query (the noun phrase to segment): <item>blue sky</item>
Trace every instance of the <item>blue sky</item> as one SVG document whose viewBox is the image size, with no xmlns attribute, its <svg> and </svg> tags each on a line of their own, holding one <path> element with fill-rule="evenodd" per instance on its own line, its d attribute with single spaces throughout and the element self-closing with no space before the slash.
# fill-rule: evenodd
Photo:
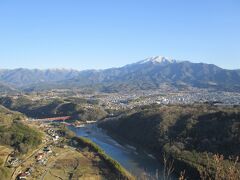
<svg viewBox="0 0 240 180">
<path fill-rule="evenodd" d="M 0 0 L 0 68 L 15 68 L 19 67 L 32 68 L 65 68 L 84 69 L 116 67 L 131 63 L 152 56 L 160 55 L 182 60 L 190 60 L 194 62 L 201 62 L 212 63 L 224 68 L 233 69 L 240 69 L 240 0 L 200 0 L 196 1 L 192 0 L 33 0 Z"/>
</svg>

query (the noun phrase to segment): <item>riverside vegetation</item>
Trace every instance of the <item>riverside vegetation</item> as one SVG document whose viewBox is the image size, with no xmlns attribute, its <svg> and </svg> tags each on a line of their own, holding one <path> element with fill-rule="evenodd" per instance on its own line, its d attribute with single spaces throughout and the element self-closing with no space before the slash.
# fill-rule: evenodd
<svg viewBox="0 0 240 180">
<path fill-rule="evenodd" d="M 110 133 L 126 139 L 139 145 L 154 153 L 159 160 L 164 162 L 165 156 L 169 157 L 169 164 L 173 166 L 170 171 L 173 169 L 177 173 L 181 174 L 180 178 L 203 179 L 240 179 L 239 172 L 240 167 L 238 157 L 240 154 L 240 108 L 236 106 L 214 106 L 206 104 L 196 104 L 192 105 L 153 105 L 136 107 L 121 113 L 120 118 L 115 118 L 105 121 L 101 121 L 100 127 L 107 129 Z M 28 130 L 29 127 L 22 121 L 26 116 L 37 118 L 51 117 L 68 115 L 79 120 L 100 120 L 108 116 L 108 110 L 103 107 L 96 101 L 89 101 L 85 99 L 77 98 L 56 98 L 48 100 L 43 99 L 35 100 L 23 96 L 16 99 L 7 96 L 0 98 L 0 103 L 7 108 L 1 107 L 1 121 L 0 134 L 1 138 L 0 143 L 15 149 L 21 154 L 38 145 L 38 141 L 32 142 L 31 137 L 39 137 L 38 133 L 34 130 Z M 102 159 L 109 164 L 113 171 L 117 170 L 122 173 L 118 175 L 126 175 L 117 162 L 111 160 L 111 158 L 101 155 L 101 151 L 85 139 L 79 138 L 77 141 L 84 146 L 90 146 L 93 151 L 99 153 Z M 5 108 L 21 112 L 22 113 L 16 113 Z M 70 139 L 75 138 L 71 135 Z"/>
<path fill-rule="evenodd" d="M 55 127 L 59 134 L 63 136 L 57 144 L 45 139 L 49 136 L 45 133 L 48 129 L 43 129 L 38 126 L 34 122 L 26 121 L 27 117 L 20 113 L 9 110 L 4 107 L 0 106 L 0 180 L 15 179 L 19 172 L 23 172 L 30 167 L 35 170 L 29 178 L 37 179 L 42 178 L 50 179 L 60 175 L 64 179 L 68 179 L 71 177 L 81 177 L 81 179 L 95 178 L 114 179 L 134 179 L 121 165 L 105 154 L 98 146 L 86 139 L 75 137 L 74 133 L 70 131 L 65 127 Z M 41 166 L 34 158 L 41 150 L 45 146 L 52 146 L 53 155 L 48 155 L 49 161 L 45 166 Z M 14 156 L 21 160 L 16 167 L 9 166 L 7 160 L 14 151 Z M 70 142 L 75 141 L 79 142 L 79 146 L 73 148 Z M 63 156 L 65 154 L 69 155 L 67 157 Z"/>
<path fill-rule="evenodd" d="M 82 137 L 77 137 L 74 133 L 64 126 L 59 126 L 60 132 L 62 134 L 68 139 L 71 146 L 76 146 L 74 147 L 79 148 L 84 151 L 84 149 L 89 149 L 87 150 L 92 151 L 98 154 L 103 161 L 106 162 L 106 163 L 115 175 L 116 176 L 111 178 L 114 178 L 126 180 L 134 180 L 135 178 L 127 171 L 116 161 L 109 156 L 97 145 L 93 142 L 86 138 Z"/>
<path fill-rule="evenodd" d="M 131 180 L 135 179 L 132 175 L 125 170 L 118 162 L 114 160 L 109 156 L 105 154 L 105 152 L 94 143 L 89 140 L 89 139 L 82 137 L 74 137 L 72 140 L 77 142 L 80 146 L 84 148 L 84 147 L 88 147 L 90 150 L 95 152 L 109 165 L 111 170 L 117 174 L 118 179 L 127 179 Z"/>
<path fill-rule="evenodd" d="M 240 179 L 240 165 L 237 157 L 240 155 L 240 107 L 218 107 L 207 105 L 195 105 L 174 105 L 162 106 L 158 105 L 146 106 L 140 108 L 136 108 L 130 111 L 120 118 L 105 121 L 100 123 L 100 127 L 107 129 L 111 133 L 117 135 L 137 144 L 153 152 L 160 160 L 164 160 L 163 154 L 169 156 L 173 162 L 174 170 L 179 173 L 181 172 L 182 177 L 186 177 L 194 179 Z"/>
</svg>

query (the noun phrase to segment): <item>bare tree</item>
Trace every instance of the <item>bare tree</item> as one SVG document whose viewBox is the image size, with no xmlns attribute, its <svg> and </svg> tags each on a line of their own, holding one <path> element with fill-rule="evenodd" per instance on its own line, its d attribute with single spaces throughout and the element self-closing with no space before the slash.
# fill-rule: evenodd
<svg viewBox="0 0 240 180">
<path fill-rule="evenodd" d="M 226 162 L 223 155 L 217 155 L 217 154 L 210 158 L 207 155 L 207 166 L 200 170 L 200 176 L 201 180 L 239 180 L 240 178 L 239 160 L 239 157 L 233 158 L 229 157 Z"/>
<path fill-rule="evenodd" d="M 163 173 L 163 180 L 169 180 L 171 178 L 171 174 L 172 174 L 174 170 L 173 163 L 174 165 L 174 160 L 171 160 L 168 155 L 167 156 L 164 152 L 163 157 L 164 168 Z"/>
</svg>

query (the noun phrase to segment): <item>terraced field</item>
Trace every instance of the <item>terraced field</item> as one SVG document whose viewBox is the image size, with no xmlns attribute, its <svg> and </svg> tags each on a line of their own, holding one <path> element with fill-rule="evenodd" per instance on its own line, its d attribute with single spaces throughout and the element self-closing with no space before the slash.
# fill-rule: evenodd
<svg viewBox="0 0 240 180">
<path fill-rule="evenodd" d="M 54 180 L 57 179 L 80 179 L 78 178 L 85 179 L 103 179 L 104 168 L 100 169 L 97 165 L 100 161 L 100 159 L 92 153 L 90 152 L 83 153 L 83 154 L 70 149 L 65 150 L 60 150 L 59 148 L 59 152 L 61 151 L 61 155 L 60 153 L 51 163 L 49 163 L 47 172 L 44 175 L 44 179 Z"/>
</svg>

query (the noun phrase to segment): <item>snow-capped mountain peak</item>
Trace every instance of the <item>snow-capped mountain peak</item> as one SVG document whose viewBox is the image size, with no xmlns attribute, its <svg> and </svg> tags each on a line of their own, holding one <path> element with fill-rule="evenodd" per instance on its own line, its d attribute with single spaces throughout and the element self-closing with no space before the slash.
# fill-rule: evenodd
<svg viewBox="0 0 240 180">
<path fill-rule="evenodd" d="M 157 64 L 165 64 L 174 63 L 178 62 L 174 59 L 167 58 L 162 56 L 157 56 L 153 57 L 147 58 L 143 60 L 138 62 L 138 64 L 152 63 Z"/>
</svg>

